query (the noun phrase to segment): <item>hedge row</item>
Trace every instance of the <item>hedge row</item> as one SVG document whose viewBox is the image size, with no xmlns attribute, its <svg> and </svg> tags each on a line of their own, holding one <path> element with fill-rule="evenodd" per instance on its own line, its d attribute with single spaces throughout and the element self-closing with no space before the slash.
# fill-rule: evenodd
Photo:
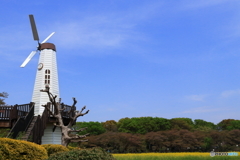
<svg viewBox="0 0 240 160">
<path fill-rule="evenodd" d="M 73 160 L 77 159 L 82 160 L 114 160 L 113 156 L 107 152 L 101 149 L 94 148 L 92 149 L 78 149 L 71 147 L 68 148 L 61 145 L 52 144 L 48 144 L 40 145 L 30 142 L 21 140 L 17 140 L 8 138 L 0 138 L 0 160 L 11 160 L 15 159 L 22 160 L 27 160 L 31 159 L 38 160 L 47 160 L 45 159 L 52 160 L 63 160 L 67 159 L 69 160 L 73 159 Z"/>
<path fill-rule="evenodd" d="M 4 160 L 8 159 L 12 159 L 25 160 L 34 159 L 43 160 L 48 158 L 47 152 L 45 148 L 37 144 L 21 140 L 16 140 L 8 138 L 0 138 L 0 159 Z"/>
</svg>

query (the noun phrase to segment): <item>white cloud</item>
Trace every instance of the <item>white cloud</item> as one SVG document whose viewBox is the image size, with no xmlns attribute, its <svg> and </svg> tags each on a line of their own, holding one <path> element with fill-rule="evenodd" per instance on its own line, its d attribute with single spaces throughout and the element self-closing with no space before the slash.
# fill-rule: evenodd
<svg viewBox="0 0 240 160">
<path fill-rule="evenodd" d="M 204 101 L 204 100 L 207 95 L 190 95 L 185 97 L 188 98 L 186 99 L 193 101 Z"/>
<path fill-rule="evenodd" d="M 128 24 L 124 22 L 113 20 L 109 17 L 95 17 L 85 21 L 77 20 L 76 21 L 63 24 L 56 24 L 56 34 L 53 38 L 54 42 L 62 47 L 70 49 L 71 48 L 87 48 L 91 47 L 92 49 L 111 48 L 117 48 L 124 47 L 127 43 L 136 39 L 140 36 L 134 29 L 134 25 Z"/>
<path fill-rule="evenodd" d="M 230 97 L 237 95 L 239 95 L 240 94 L 240 90 L 239 89 L 237 90 L 231 90 L 223 91 L 221 94 L 221 96 L 225 98 Z"/>
<path fill-rule="evenodd" d="M 215 108 L 213 108 L 209 106 L 205 106 L 203 107 L 199 107 L 191 109 L 181 112 L 182 113 L 202 113 L 209 112 L 213 112 L 218 111 L 223 109 Z"/>
<path fill-rule="evenodd" d="M 138 31 L 138 24 L 142 25 L 146 21 L 153 18 L 155 16 L 159 16 L 162 8 L 162 4 L 158 2 L 143 4 L 141 3 L 133 8 L 126 10 L 117 10 L 113 12 L 102 12 L 98 15 L 89 13 L 87 15 L 82 12 L 74 11 L 75 17 L 70 20 L 58 19 L 55 23 L 51 24 L 50 28 L 53 28 L 56 33 L 53 38 L 53 41 L 57 44 L 66 48 L 77 48 L 81 49 L 90 47 L 93 49 L 103 49 L 114 48 L 116 49 L 123 48 L 134 49 L 130 46 L 134 46 L 139 41 L 147 41 L 149 37 L 142 32 L 143 31 Z M 70 14 L 69 17 L 73 17 Z"/>
</svg>

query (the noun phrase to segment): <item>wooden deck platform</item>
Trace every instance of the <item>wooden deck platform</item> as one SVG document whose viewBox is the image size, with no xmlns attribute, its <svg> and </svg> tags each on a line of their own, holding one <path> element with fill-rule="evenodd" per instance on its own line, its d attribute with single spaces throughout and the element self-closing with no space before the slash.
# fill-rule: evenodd
<svg viewBox="0 0 240 160">
<path fill-rule="evenodd" d="M 13 106 L 0 106 L 0 127 L 4 127 L 9 128 L 13 127 L 14 123 L 16 122 L 19 117 L 23 117 L 26 116 L 30 109 L 34 104 L 35 103 L 28 103 L 30 104 L 17 105 L 17 104 Z"/>
<path fill-rule="evenodd" d="M 37 143 L 37 144 L 41 144 L 41 138 L 47 125 L 48 124 L 52 124 L 58 121 L 51 115 L 50 114 L 47 109 L 45 109 L 42 115 L 34 116 L 34 104 L 35 103 L 31 102 L 30 103 L 21 105 L 7 106 L 0 106 L 0 128 L 9 128 L 11 129 L 8 135 L 8 137 L 15 138 L 22 132 L 26 133 L 24 134 L 26 135 L 22 138 L 25 140 L 31 141 Z M 71 114 L 75 114 L 75 112 L 73 113 L 74 112 L 69 113 L 69 110 L 70 112 L 72 106 L 66 105 L 62 103 L 60 106 L 61 109 L 66 108 L 62 111 L 62 115 L 63 121 L 65 125 L 69 123 L 70 119 L 70 117 L 75 115 L 69 115 Z M 52 112 L 54 112 L 53 104 L 49 103 L 48 102 L 49 107 Z M 31 140 L 29 140 L 29 137 L 32 137 Z"/>
</svg>

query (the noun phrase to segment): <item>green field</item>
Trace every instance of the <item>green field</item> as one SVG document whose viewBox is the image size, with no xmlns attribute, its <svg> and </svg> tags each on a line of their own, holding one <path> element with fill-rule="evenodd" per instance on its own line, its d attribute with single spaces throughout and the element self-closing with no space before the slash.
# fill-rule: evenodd
<svg viewBox="0 0 240 160">
<path fill-rule="evenodd" d="M 114 157 L 118 160 L 239 160 L 240 158 L 240 156 L 216 156 L 212 157 L 211 158 L 210 153 L 205 153 L 197 152 L 191 153 L 188 152 L 184 153 L 149 153 L 131 154 L 113 154 Z M 239 151 L 238 154 L 239 155 L 240 155 Z"/>
</svg>

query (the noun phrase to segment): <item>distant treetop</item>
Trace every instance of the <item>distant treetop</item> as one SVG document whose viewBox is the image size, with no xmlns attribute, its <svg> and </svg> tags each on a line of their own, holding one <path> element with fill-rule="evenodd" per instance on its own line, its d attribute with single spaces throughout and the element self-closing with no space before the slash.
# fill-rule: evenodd
<svg viewBox="0 0 240 160">
<path fill-rule="evenodd" d="M 3 97 L 1 98 L 0 99 L 0 106 L 5 105 L 7 104 L 4 102 L 5 98 L 9 98 L 7 97 L 9 96 L 7 92 L 2 92 L 1 94 L 0 92 L 0 97 Z"/>
</svg>

